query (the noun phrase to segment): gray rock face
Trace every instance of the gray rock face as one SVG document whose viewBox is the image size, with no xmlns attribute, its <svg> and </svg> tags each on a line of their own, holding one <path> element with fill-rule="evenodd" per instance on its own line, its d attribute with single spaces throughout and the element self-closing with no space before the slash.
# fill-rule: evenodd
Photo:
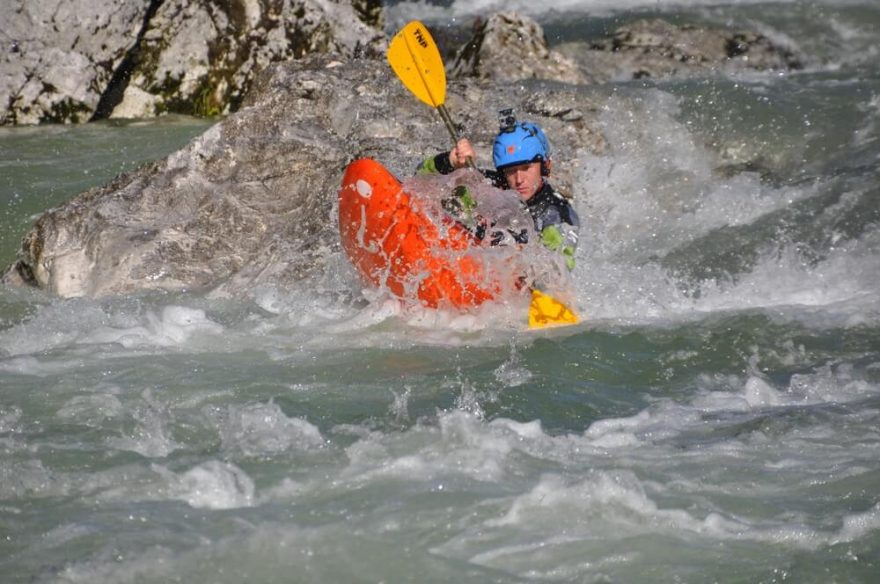
<svg viewBox="0 0 880 584">
<path fill-rule="evenodd" d="M 383 19 L 380 0 L 351 0 L 345 3 L 328 0 L 6 0 L 0 4 L 1 42 L 5 45 L 0 57 L 0 124 L 33 124 L 43 122 L 81 122 L 103 117 L 148 117 L 167 112 L 211 116 L 236 109 L 259 70 L 270 63 L 320 52 L 348 57 L 358 53 L 380 53 L 384 48 Z"/>
<path fill-rule="evenodd" d="M 97 2 L 93 0 L 47 1 L 4 0 L 0 5 L 0 41 L 3 45 L 0 55 L 0 124 L 33 124 L 41 122 L 73 122 L 88 121 L 96 107 L 115 70 L 135 41 L 150 4 L 146 1 Z"/>
<path fill-rule="evenodd" d="M 323 273 L 327 262 L 339 257 L 334 205 L 344 166 L 355 157 L 374 156 L 405 177 L 424 157 L 449 147 L 438 115 L 404 90 L 383 59 L 337 60 L 317 56 L 270 66 L 239 110 L 173 155 L 78 196 L 67 203 L 43 214 L 25 238 L 18 261 L 4 274 L 5 283 L 36 286 L 63 297 L 113 295 L 148 289 L 205 291 L 218 296 L 241 296 L 261 285 L 290 287 Z M 510 92 L 513 107 L 543 125 L 554 144 L 558 166 L 564 169 L 566 153 L 575 153 L 586 144 L 599 148 L 602 144 L 588 128 L 593 106 L 573 92 L 558 90 L 536 99 L 530 91 Z M 493 95 L 499 89 L 451 86 L 447 105 L 454 114 L 468 112 L 466 132 L 485 155 L 497 128 Z"/>
<path fill-rule="evenodd" d="M 582 83 L 586 79 L 574 61 L 554 51 L 549 50 L 543 30 L 533 19 L 511 12 L 492 15 L 486 22 L 477 26 L 473 38 L 457 53 L 450 70 L 451 77 L 472 77 L 507 82 L 529 79 L 541 79 L 554 80 L 566 83 Z"/>
<path fill-rule="evenodd" d="M 385 48 L 380 4 L 361 1 L 344 3 L 296 0 L 242 0 L 238 3 L 196 2 L 189 0 L 165 0 L 148 23 L 138 50 L 138 57 L 121 101 L 112 107 L 111 117 L 149 117 L 166 111 L 206 116 L 225 114 L 237 108 L 258 72 L 273 62 L 299 58 L 309 54 L 326 53 L 349 57 L 357 53 L 379 54 Z"/>
<path fill-rule="evenodd" d="M 763 35 L 749 31 L 732 31 L 687 25 L 677 26 L 660 19 L 638 21 L 617 29 L 610 38 L 598 40 L 590 46 L 572 45 L 560 47 L 559 51 L 576 61 L 593 82 L 626 79 L 700 76 L 715 72 L 727 74 L 745 70 L 762 71 L 798 69 L 802 67 L 800 59 L 788 48 L 779 46 Z"/>
</svg>

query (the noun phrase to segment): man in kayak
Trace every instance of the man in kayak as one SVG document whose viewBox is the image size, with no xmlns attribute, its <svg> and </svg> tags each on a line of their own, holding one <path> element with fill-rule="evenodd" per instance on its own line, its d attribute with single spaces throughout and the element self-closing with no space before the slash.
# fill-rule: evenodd
<svg viewBox="0 0 880 584">
<path fill-rule="evenodd" d="M 493 159 L 496 170 L 481 170 L 482 174 L 491 180 L 496 188 L 516 190 L 534 221 L 535 229 L 543 245 L 552 250 L 562 253 L 569 271 L 574 268 L 579 226 L 578 216 L 569 202 L 557 193 L 547 180 L 551 167 L 550 149 L 546 136 L 537 124 L 530 122 L 517 122 L 510 110 L 502 110 L 502 124 L 493 146 Z M 419 168 L 419 174 L 433 173 L 448 174 L 469 164 L 475 157 L 475 152 L 469 140 L 462 138 L 450 152 L 442 152 L 424 161 Z M 457 217 L 470 214 L 477 205 L 466 187 L 458 187 L 453 198 L 445 202 L 444 208 Z M 506 233 L 495 231 L 490 234 L 492 245 L 504 244 L 508 236 L 518 243 L 527 243 L 528 232 Z M 473 230 L 482 239 L 485 234 L 485 225 Z"/>
</svg>

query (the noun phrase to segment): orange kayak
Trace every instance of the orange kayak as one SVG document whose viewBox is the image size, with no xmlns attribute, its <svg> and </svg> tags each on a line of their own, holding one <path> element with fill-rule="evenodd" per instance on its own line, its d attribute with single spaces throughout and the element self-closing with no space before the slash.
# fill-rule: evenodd
<svg viewBox="0 0 880 584">
<path fill-rule="evenodd" d="M 376 287 L 384 287 L 399 298 L 415 300 L 428 307 L 467 309 L 497 297 L 501 291 L 501 285 L 492 278 L 475 251 L 480 245 L 467 229 L 448 218 L 438 219 L 425 211 L 425 202 L 405 191 L 399 181 L 379 163 L 371 159 L 359 159 L 351 163 L 346 169 L 339 194 L 339 226 L 342 245 L 349 259 L 366 281 Z"/>
</svg>

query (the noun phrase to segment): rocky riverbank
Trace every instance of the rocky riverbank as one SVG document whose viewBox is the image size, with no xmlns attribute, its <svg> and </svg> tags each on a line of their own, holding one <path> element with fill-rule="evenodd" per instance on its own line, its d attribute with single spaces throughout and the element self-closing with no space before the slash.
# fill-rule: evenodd
<svg viewBox="0 0 880 584">
<path fill-rule="evenodd" d="M 143 118 L 169 113 L 212 117 L 236 111 L 261 70 L 272 64 L 315 54 L 328 54 L 343 59 L 382 56 L 387 43 L 382 4 L 377 0 L 322 1 L 318 0 L 142 0 L 134 2 L 114 0 L 12 0 L 0 4 L 0 125 L 58 122 L 74 123 L 107 118 Z M 460 48 L 450 66 L 450 76 L 502 81 L 536 78 L 578 84 L 629 78 L 700 75 L 713 71 L 788 69 L 801 67 L 799 57 L 756 32 L 713 29 L 649 19 L 631 23 L 590 44 L 565 44 L 551 51 L 537 22 L 512 13 L 493 15 L 475 24 L 473 37 Z"/>
<path fill-rule="evenodd" d="M 225 114 L 237 108 L 259 71 L 272 63 L 319 53 L 334 54 L 344 58 L 381 54 L 384 49 L 383 14 L 380 0 L 350 0 L 342 3 L 317 0 L 239 0 L 231 2 L 212 0 L 10 0 L 0 3 L 1 41 L 4 45 L 0 60 L 0 124 L 30 124 L 50 122 L 80 122 L 111 117 L 136 118 L 172 113 L 206 116 Z"/>
</svg>

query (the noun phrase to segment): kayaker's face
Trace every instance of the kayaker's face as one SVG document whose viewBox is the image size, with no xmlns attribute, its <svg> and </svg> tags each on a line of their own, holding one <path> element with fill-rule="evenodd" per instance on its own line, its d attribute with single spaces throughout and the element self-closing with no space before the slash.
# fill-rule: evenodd
<svg viewBox="0 0 880 584">
<path fill-rule="evenodd" d="M 541 174 L 541 162 L 529 162 L 505 168 L 502 171 L 510 188 L 517 191 L 523 200 L 527 201 L 536 194 L 543 184 L 543 178 Z"/>
</svg>

